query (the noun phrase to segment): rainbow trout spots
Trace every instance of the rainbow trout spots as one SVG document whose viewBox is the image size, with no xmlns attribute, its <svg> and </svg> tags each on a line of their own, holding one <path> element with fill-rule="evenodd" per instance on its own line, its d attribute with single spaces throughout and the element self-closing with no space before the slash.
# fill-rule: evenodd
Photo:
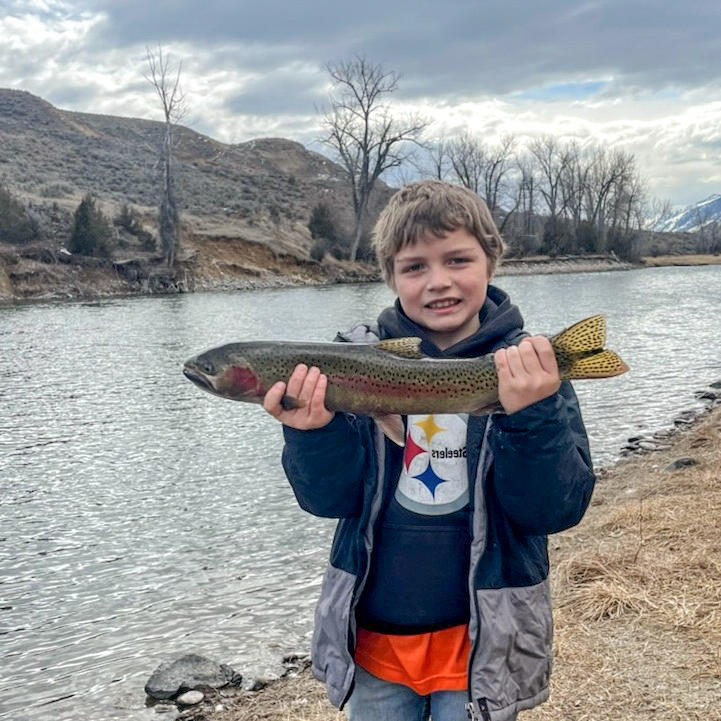
<svg viewBox="0 0 721 721">
<path fill-rule="evenodd" d="M 433 359 L 422 356 L 418 337 L 383 341 L 373 344 L 256 342 L 233 343 L 209 350 L 186 362 L 183 372 L 194 383 L 213 394 L 234 400 L 261 403 L 266 392 L 276 381 L 287 381 L 296 365 L 316 366 L 329 378 L 325 404 L 329 410 L 365 414 L 484 413 L 498 408 L 498 382 L 492 354 L 473 359 Z M 593 315 L 550 338 L 562 379 L 604 378 L 623 374 L 628 368 L 615 352 L 605 349 L 605 318 Z M 286 395 L 282 401 L 286 408 L 299 407 L 300 401 Z"/>
</svg>

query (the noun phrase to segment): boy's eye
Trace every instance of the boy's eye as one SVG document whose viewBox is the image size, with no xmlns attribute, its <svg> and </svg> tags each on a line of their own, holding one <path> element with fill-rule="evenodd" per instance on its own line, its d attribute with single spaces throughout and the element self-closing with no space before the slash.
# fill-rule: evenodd
<svg viewBox="0 0 721 721">
<path fill-rule="evenodd" d="M 417 272 L 423 267 L 421 263 L 413 263 L 403 267 L 402 270 L 403 273 Z"/>
<path fill-rule="evenodd" d="M 453 264 L 461 264 L 470 262 L 470 259 L 466 257 L 454 257 L 450 259 L 450 263 Z"/>
</svg>

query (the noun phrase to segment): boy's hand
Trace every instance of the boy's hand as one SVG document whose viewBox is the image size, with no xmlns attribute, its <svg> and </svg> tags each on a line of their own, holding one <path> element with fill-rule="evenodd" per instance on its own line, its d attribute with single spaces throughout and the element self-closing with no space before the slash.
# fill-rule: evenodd
<svg viewBox="0 0 721 721">
<path fill-rule="evenodd" d="M 321 373 L 317 367 L 309 368 L 303 364 L 299 364 L 294 370 L 287 383 L 279 382 L 273 385 L 265 395 L 263 406 L 267 412 L 286 425 L 301 430 L 307 430 L 320 428 L 328 424 L 334 416 L 333 412 L 327 410 L 324 403 L 327 384 L 327 377 Z M 301 401 L 302 407 L 286 411 L 281 404 L 281 400 L 286 394 Z"/>
<path fill-rule="evenodd" d="M 510 415 L 555 393 L 560 388 L 560 378 L 555 355 L 549 340 L 542 335 L 522 339 L 521 344 L 496 351 L 494 357 L 499 383 L 499 399 L 506 413 Z"/>
</svg>

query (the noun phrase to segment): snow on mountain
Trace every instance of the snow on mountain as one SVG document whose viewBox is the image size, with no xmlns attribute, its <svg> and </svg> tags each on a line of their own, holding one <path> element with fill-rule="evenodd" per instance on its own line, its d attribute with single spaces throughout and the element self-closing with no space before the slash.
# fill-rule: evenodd
<svg viewBox="0 0 721 721">
<path fill-rule="evenodd" d="M 655 225 L 654 229 L 658 231 L 673 232 L 696 232 L 708 224 L 721 221 L 721 194 L 715 194 L 695 204 L 691 205 L 669 217 L 660 219 Z"/>
</svg>

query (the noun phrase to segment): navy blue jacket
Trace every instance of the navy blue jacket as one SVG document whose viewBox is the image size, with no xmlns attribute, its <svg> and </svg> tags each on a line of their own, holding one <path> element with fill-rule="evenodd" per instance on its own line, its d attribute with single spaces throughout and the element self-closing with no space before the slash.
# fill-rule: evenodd
<svg viewBox="0 0 721 721">
<path fill-rule="evenodd" d="M 548 578 L 547 535 L 579 523 L 589 503 L 594 483 L 588 444 L 575 393 L 569 383 L 563 382 L 559 392 L 516 413 L 469 418 L 467 441 L 473 531 L 469 580 L 471 602 L 469 631 L 472 643 L 469 682 L 470 710 L 480 718 L 504 721 L 547 698 L 551 663 L 552 622 Z M 315 617 L 312 655 L 314 675 L 326 682 L 330 700 L 341 708 L 352 691 L 354 669 L 355 609 L 366 581 L 373 547 L 375 523 L 397 480 L 389 474 L 394 447 L 369 418 L 338 413 L 326 427 L 306 432 L 284 427 L 283 465 L 300 506 L 312 514 L 339 519 Z M 501 322 L 488 350 L 520 341 L 522 320 L 507 327 Z M 492 327 L 500 309 L 507 311 L 510 303 L 504 293 L 491 286 L 488 293 L 492 306 L 484 325 Z M 354 340 L 372 340 L 376 335 L 370 328 L 356 329 Z M 463 342 L 454 350 L 460 355 L 470 354 Z"/>
</svg>

